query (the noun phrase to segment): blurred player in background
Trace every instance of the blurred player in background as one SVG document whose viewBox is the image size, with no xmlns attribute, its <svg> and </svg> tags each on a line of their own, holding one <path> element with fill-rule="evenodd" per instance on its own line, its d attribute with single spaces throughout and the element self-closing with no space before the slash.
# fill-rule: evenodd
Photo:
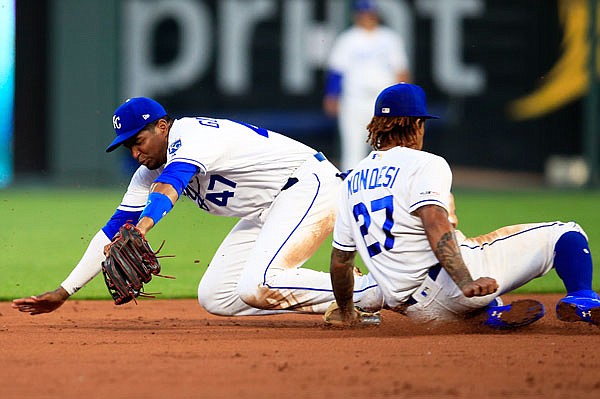
<svg viewBox="0 0 600 399">
<path fill-rule="evenodd" d="M 499 303 L 498 296 L 520 287 L 533 279 L 544 275 L 554 268 L 566 287 L 567 295 L 557 303 L 556 312 L 559 319 L 568 322 L 579 321 L 600 324 L 600 297 L 592 289 L 592 260 L 586 235 L 577 222 L 547 222 L 509 226 L 475 238 L 466 238 L 452 226 L 459 222 L 454 213 L 451 192 L 452 175 L 448 163 L 441 157 L 422 151 L 426 120 L 433 117 L 426 112 L 425 93 L 419 86 L 408 84 L 398 84 L 383 90 L 376 100 L 374 115 L 368 127 L 368 140 L 374 150 L 354 168 L 343 183 L 335 227 L 331 264 L 331 274 L 337 303 L 349 322 L 354 318 L 352 270 L 355 252 L 359 253 L 383 293 L 386 307 L 422 321 L 453 319 L 471 316 L 494 328 L 509 328 L 530 324 L 544 315 L 543 304 L 532 300 L 520 300 L 507 305 Z"/>
<path fill-rule="evenodd" d="M 340 168 L 344 171 L 356 165 L 370 150 L 365 141 L 367 125 L 372 115 L 372 107 L 377 94 L 384 88 L 394 83 L 410 81 L 408 62 L 403 40 L 396 32 L 380 24 L 375 0 L 359 0 L 353 2 L 354 25 L 347 30 L 341 33 L 334 43 L 328 60 L 325 93 L 323 104 L 325 113 L 332 117 L 337 117 L 340 142 Z"/>
<path fill-rule="evenodd" d="M 139 97 L 128 100 L 115 111 L 113 121 L 116 137 L 106 151 L 112 151 L 121 145 L 125 146 L 140 165 L 134 174 L 121 203 L 112 217 L 93 238 L 79 263 L 57 289 L 40 295 L 13 300 L 13 308 L 32 314 L 51 312 L 101 272 L 101 262 L 105 259 L 104 248 L 127 221 L 137 222 L 137 227 L 145 234 L 167 214 L 182 195 L 188 197 L 201 209 L 216 215 L 239 217 L 239 221 L 221 244 L 199 284 L 198 297 L 200 304 L 211 313 L 228 316 L 273 314 L 288 311 L 323 313 L 334 298 L 329 274 L 301 267 L 333 230 L 337 195 L 341 182 L 338 169 L 320 152 L 280 134 L 241 122 L 203 117 L 189 117 L 173 120 L 159 103 L 149 98 Z M 368 275 L 356 278 L 358 304 L 368 309 L 382 307 L 382 295 Z M 211 231 L 197 231 L 198 239 L 211 237 Z"/>
</svg>

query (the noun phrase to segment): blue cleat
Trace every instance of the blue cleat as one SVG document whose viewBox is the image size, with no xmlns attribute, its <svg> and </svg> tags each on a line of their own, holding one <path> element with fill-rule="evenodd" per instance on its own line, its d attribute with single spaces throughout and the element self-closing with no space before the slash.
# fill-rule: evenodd
<svg viewBox="0 0 600 399">
<path fill-rule="evenodd" d="M 537 301 L 529 299 L 515 301 L 507 305 L 502 305 L 501 301 L 493 302 L 484 309 L 487 314 L 487 319 L 482 323 L 485 325 L 495 329 L 508 329 L 520 327 L 528 325 L 543 317 L 545 313 L 543 304 Z"/>
<path fill-rule="evenodd" d="M 556 308 L 556 314 L 558 319 L 565 322 L 575 322 L 580 321 L 589 323 L 600 326 L 600 298 L 593 298 L 568 295 L 558 302 Z"/>
</svg>

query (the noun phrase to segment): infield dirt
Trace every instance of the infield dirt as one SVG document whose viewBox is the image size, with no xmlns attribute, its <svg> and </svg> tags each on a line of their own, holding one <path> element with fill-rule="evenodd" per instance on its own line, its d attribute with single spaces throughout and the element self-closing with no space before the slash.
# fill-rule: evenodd
<svg viewBox="0 0 600 399">
<path fill-rule="evenodd" d="M 210 315 L 193 300 L 145 300 L 117 307 L 108 301 L 70 301 L 54 313 L 31 317 L 12 309 L 9 302 L 0 302 L 0 360 L 4 371 L 0 375 L 0 398 L 303 398 L 542 398 L 600 398 L 600 328 L 582 323 L 563 323 L 555 319 L 554 308 L 558 295 L 528 295 L 546 305 L 546 316 L 532 325 L 515 331 L 496 331 L 457 324 L 418 326 L 396 313 L 384 310 L 382 326 L 356 330 L 341 330 L 322 327 L 321 316 L 295 314 L 266 317 L 229 318 Z M 505 302 L 525 296 L 503 296 Z"/>
</svg>

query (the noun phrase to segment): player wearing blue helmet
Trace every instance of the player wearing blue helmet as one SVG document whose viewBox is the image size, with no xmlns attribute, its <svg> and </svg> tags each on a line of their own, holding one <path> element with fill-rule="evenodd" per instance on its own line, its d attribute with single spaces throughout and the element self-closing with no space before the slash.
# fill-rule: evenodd
<svg viewBox="0 0 600 399">
<path fill-rule="evenodd" d="M 592 288 L 592 260 L 585 231 L 576 223 L 556 221 L 509 226 L 475 238 L 466 238 L 459 230 L 455 232 L 451 191 L 452 175 L 448 164 L 442 157 L 422 151 L 426 120 L 433 117 L 426 112 L 424 91 L 416 85 L 399 84 L 384 89 L 376 99 L 374 115 L 368 127 L 368 140 L 374 150 L 355 167 L 345 180 L 340 191 L 338 216 L 336 220 L 331 261 L 331 273 L 337 305 L 345 322 L 351 322 L 358 316 L 353 306 L 353 282 L 352 269 L 355 253 L 359 253 L 382 292 L 386 307 L 405 314 L 416 320 L 427 321 L 474 317 L 495 328 L 510 328 L 530 324 L 544 315 L 543 304 L 533 300 L 523 300 L 504 305 L 499 302 L 499 295 L 512 291 L 533 279 L 544 275 L 554 268 L 565 285 L 567 295 L 556 304 L 557 318 L 566 322 L 579 321 L 600 325 L 600 298 Z"/>
<path fill-rule="evenodd" d="M 100 272 L 104 246 L 109 244 L 121 226 L 128 221 L 136 221 L 141 233 L 146 233 L 169 212 L 181 196 L 186 196 L 202 210 L 216 215 L 236 217 L 240 219 L 219 247 L 198 287 L 198 300 L 209 312 L 222 315 L 262 315 L 290 311 L 322 313 L 334 299 L 329 274 L 301 267 L 331 232 L 335 218 L 335 200 L 342 180 L 336 176 L 339 172 L 320 152 L 278 133 L 238 121 L 205 117 L 189 117 L 173 120 L 159 103 L 149 98 L 139 97 L 128 100 L 115 111 L 112 121 L 116 137 L 106 150 L 110 152 L 123 144 L 140 165 L 135 173 L 121 202 L 113 216 L 93 238 L 81 260 L 57 289 L 34 297 L 17 299 L 12 304 L 18 310 L 34 314 L 49 312 L 59 307 L 70 296 L 86 284 Z M 357 276 L 356 295 L 364 299 L 360 304 L 367 308 L 379 308 L 382 304 L 381 294 L 369 276 Z M 199 232 L 199 237 L 210 236 L 210 232 Z"/>
</svg>

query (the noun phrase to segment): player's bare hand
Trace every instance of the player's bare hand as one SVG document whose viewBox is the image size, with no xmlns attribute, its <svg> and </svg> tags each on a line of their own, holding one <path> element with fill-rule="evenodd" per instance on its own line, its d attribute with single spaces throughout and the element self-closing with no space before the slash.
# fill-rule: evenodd
<svg viewBox="0 0 600 399">
<path fill-rule="evenodd" d="M 488 277 L 481 277 L 476 280 L 468 283 L 463 286 L 462 289 L 463 294 L 467 297 L 484 296 L 496 292 L 498 288 L 498 285 L 495 279 Z"/>
<path fill-rule="evenodd" d="M 326 326 L 333 327 L 359 327 L 376 326 L 380 325 L 382 319 L 379 312 L 375 312 L 373 313 L 364 311 L 351 303 L 352 306 L 348 309 L 343 310 L 338 306 L 336 302 L 333 302 L 326 311 L 323 317 Z"/>
<path fill-rule="evenodd" d="M 60 287 L 55 290 L 38 295 L 25 298 L 21 298 L 13 300 L 12 307 L 17 310 L 34 315 L 51 312 L 58 308 L 68 299 L 69 295 L 64 288 Z"/>
</svg>

